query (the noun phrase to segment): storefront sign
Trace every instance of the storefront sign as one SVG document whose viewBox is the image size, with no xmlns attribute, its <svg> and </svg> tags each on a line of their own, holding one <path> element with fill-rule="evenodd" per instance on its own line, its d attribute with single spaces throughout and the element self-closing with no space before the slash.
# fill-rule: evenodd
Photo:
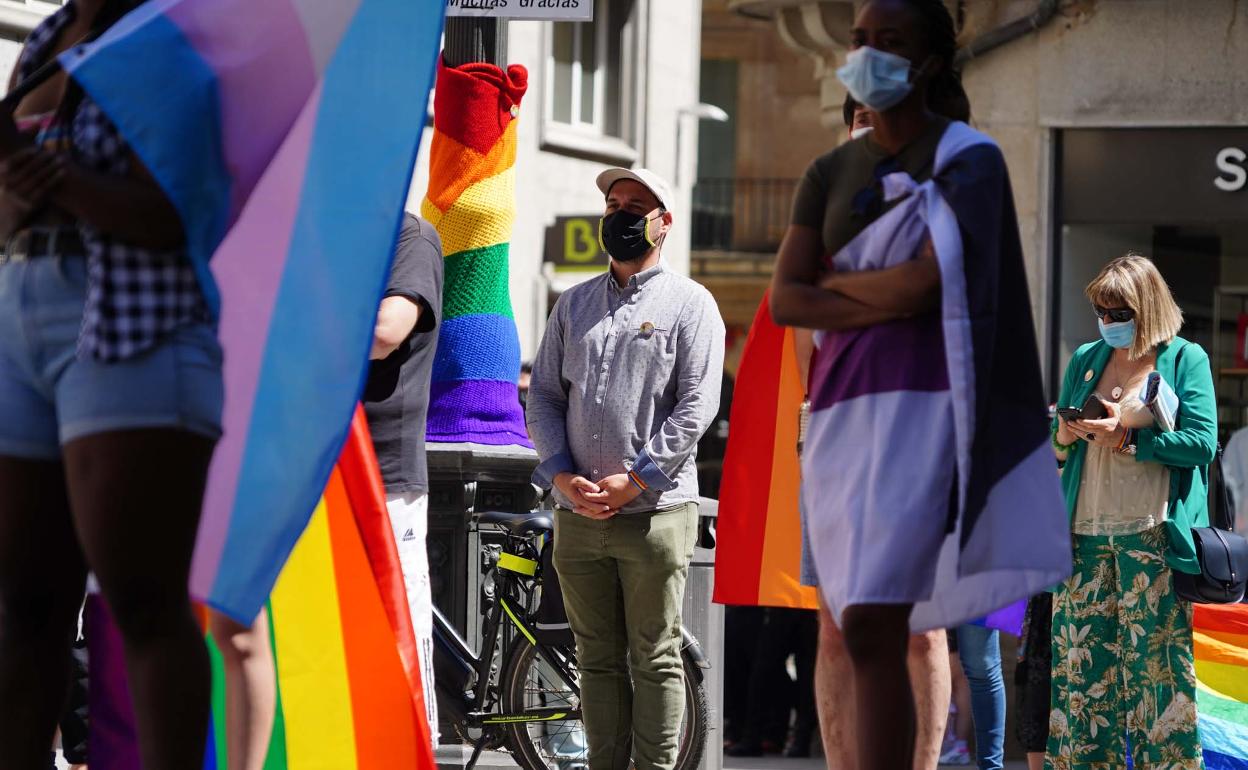
<svg viewBox="0 0 1248 770">
<path fill-rule="evenodd" d="M 1060 197 L 1061 219 L 1064 223 L 1191 224 L 1248 221 L 1248 128 L 1076 129 L 1061 131 Z"/>
<path fill-rule="evenodd" d="M 506 19 L 531 20 L 575 21 L 587 22 L 592 21 L 594 0 L 447 0 L 447 16 L 476 16 Z"/>
<path fill-rule="evenodd" d="M 608 255 L 601 249 L 598 239 L 598 226 L 601 214 L 559 217 L 546 233 L 545 261 L 552 263 L 559 269 L 604 269 L 609 263 Z"/>
<path fill-rule="evenodd" d="M 1236 192 L 1244 189 L 1248 181 L 1248 173 L 1244 165 L 1248 157 L 1248 153 L 1236 147 L 1226 147 L 1217 154 L 1216 163 L 1219 175 L 1214 181 L 1215 186 L 1220 190 L 1227 192 Z"/>
</svg>

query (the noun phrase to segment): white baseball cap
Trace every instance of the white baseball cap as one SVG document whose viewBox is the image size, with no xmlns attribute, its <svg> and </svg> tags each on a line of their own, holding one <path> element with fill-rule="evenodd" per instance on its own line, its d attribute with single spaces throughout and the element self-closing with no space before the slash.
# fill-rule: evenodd
<svg viewBox="0 0 1248 770">
<path fill-rule="evenodd" d="M 670 187 L 666 181 L 657 174 L 647 169 L 641 168 L 635 169 L 613 168 L 602 172 L 598 176 L 596 182 L 604 196 L 608 194 L 612 186 L 619 181 L 627 179 L 635 181 L 647 188 L 657 198 L 660 205 L 667 211 L 671 211 L 673 199 Z"/>
</svg>

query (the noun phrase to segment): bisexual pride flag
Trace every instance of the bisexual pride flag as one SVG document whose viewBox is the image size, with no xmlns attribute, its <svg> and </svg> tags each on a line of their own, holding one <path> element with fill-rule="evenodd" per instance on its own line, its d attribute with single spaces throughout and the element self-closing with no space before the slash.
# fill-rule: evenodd
<svg viewBox="0 0 1248 770">
<path fill-rule="evenodd" d="M 225 432 L 212 465 L 191 582 L 194 595 L 241 622 L 250 622 L 267 598 L 285 561 L 316 508 L 344 440 L 364 379 L 376 312 L 388 271 L 426 113 L 444 11 L 442 0 L 149 0 L 91 45 L 65 53 L 62 63 L 111 117 L 178 209 L 187 233 L 190 258 L 218 322 L 225 353 Z"/>
</svg>

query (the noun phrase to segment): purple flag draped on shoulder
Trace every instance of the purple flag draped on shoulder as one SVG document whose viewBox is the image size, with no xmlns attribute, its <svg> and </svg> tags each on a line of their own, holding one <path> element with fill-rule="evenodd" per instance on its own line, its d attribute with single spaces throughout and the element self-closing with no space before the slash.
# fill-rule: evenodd
<svg viewBox="0 0 1248 770">
<path fill-rule="evenodd" d="M 894 205 L 833 256 L 836 271 L 879 270 L 912 260 L 929 237 L 942 275 L 939 322 L 901 322 L 824 336 L 812 374 L 812 412 L 803 477 L 803 497 L 808 503 L 812 547 L 819 564 L 858 559 L 863 569 L 877 569 L 873 580 L 847 574 L 840 586 L 819 576 L 829 606 L 872 600 L 913 602 L 912 630 L 950 627 L 990 615 L 993 627 L 1013 626 L 1013 611 L 997 612 L 1063 580 L 1071 571 L 1069 525 L 1053 458 L 1031 307 L 1010 184 L 1002 152 L 990 138 L 959 121 L 948 124 L 937 146 L 931 179 L 920 184 L 903 171 L 882 178 L 883 197 Z M 926 541 L 912 544 L 910 553 L 896 552 L 901 541 L 878 537 L 881 528 L 907 527 L 903 513 L 924 524 Z M 900 587 L 887 576 L 900 560 L 929 559 L 939 553 L 929 572 L 911 570 L 916 584 Z M 866 511 L 873 518 L 848 536 L 834 515 L 814 515 L 816 511 Z M 903 361 L 878 354 L 889 350 L 906 351 Z M 930 524 L 949 519 L 944 535 Z"/>
</svg>

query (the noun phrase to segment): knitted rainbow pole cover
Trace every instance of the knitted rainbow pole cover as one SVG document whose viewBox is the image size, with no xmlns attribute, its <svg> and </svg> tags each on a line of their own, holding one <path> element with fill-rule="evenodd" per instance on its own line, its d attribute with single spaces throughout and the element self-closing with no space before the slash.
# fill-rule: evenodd
<svg viewBox="0 0 1248 770">
<path fill-rule="evenodd" d="M 421 211 L 440 233 L 445 255 L 443 317 L 433 371 L 426 440 L 439 443 L 466 442 L 493 445 L 521 445 L 531 447 L 518 398 L 520 348 L 509 292 L 509 245 L 515 214 L 514 171 L 517 144 L 516 129 L 519 106 L 527 88 L 527 69 L 517 64 L 504 71 L 493 64 L 471 63 L 453 69 L 442 63 L 438 67 L 429 187 Z"/>
</svg>

